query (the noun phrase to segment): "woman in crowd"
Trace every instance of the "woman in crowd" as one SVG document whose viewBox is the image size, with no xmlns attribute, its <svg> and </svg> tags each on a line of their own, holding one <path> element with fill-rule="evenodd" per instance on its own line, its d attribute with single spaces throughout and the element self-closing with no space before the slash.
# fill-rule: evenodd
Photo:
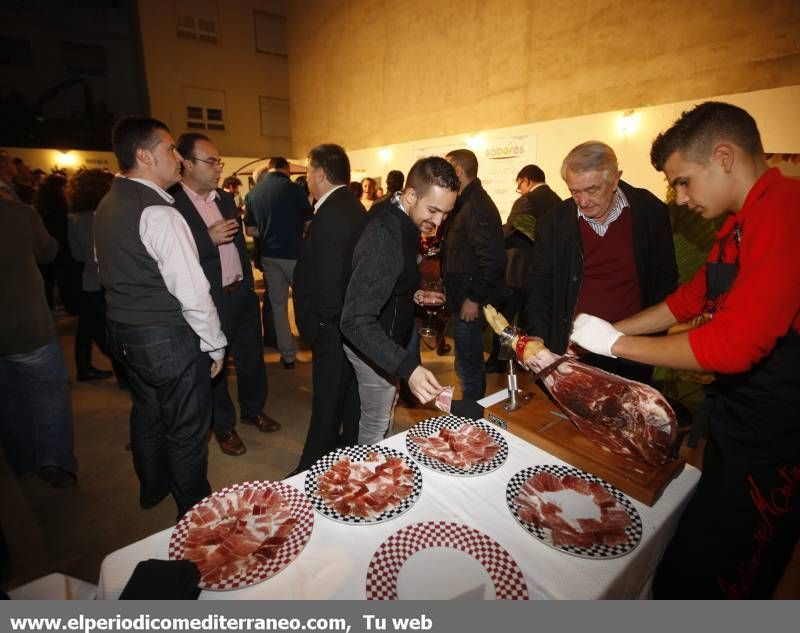
<svg viewBox="0 0 800 633">
<path fill-rule="evenodd" d="M 35 206 L 40 215 L 49 234 L 56 239 L 59 245 L 58 254 L 54 262 L 41 267 L 48 304 L 51 309 L 55 308 L 54 288 L 58 289 L 59 298 L 65 310 L 70 314 L 79 314 L 80 267 L 72 256 L 68 243 L 67 230 L 67 218 L 68 208 L 65 191 L 67 180 L 66 174 L 56 172 L 45 177 L 35 195 Z"/>
<path fill-rule="evenodd" d="M 361 202 L 366 210 L 369 211 L 374 202 L 377 198 L 376 194 L 377 190 L 377 182 L 372 178 L 366 177 L 361 180 L 362 194 L 360 198 Z"/>
</svg>

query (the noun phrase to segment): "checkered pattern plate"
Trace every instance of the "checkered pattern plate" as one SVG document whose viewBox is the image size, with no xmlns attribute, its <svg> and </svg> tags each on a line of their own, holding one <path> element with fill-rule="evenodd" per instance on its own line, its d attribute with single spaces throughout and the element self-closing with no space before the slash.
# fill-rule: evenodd
<svg viewBox="0 0 800 633">
<path fill-rule="evenodd" d="M 411 556 L 424 549 L 439 547 L 453 548 L 469 554 L 482 565 L 494 584 L 496 598 L 508 600 L 527 600 L 529 596 L 525 579 L 516 562 L 504 548 L 483 532 L 465 525 L 442 521 L 419 522 L 405 527 L 396 532 L 383 542 L 373 556 L 369 565 L 366 578 L 366 598 L 372 600 L 398 600 L 397 585 L 399 573 L 404 564 Z"/>
<path fill-rule="evenodd" d="M 444 415 L 421 421 L 409 430 L 406 436 L 406 449 L 416 461 L 429 468 L 443 473 L 460 476 L 470 476 L 486 474 L 500 468 L 508 457 L 508 445 L 504 437 L 491 425 L 479 420 L 449 415 Z M 464 469 L 456 467 L 425 454 L 417 443 L 412 440 L 413 437 L 426 437 L 437 436 L 442 428 L 455 430 L 465 423 L 470 424 L 486 432 L 500 448 L 492 459 L 484 463 L 473 464 L 470 468 Z"/>
<path fill-rule="evenodd" d="M 272 577 L 286 567 L 298 557 L 310 538 L 314 522 L 314 513 L 304 494 L 296 488 L 282 482 L 262 481 L 251 481 L 233 485 L 214 493 L 194 506 L 179 522 L 171 535 L 168 552 L 170 560 L 179 560 L 184 558 L 184 547 L 193 518 L 199 507 L 210 505 L 211 498 L 234 498 L 241 497 L 245 491 L 252 489 L 259 491 L 270 489 L 280 494 L 284 501 L 288 503 L 290 512 L 297 522 L 273 559 L 262 562 L 251 556 L 238 568 L 236 573 L 217 582 L 211 583 L 200 582 L 200 588 L 208 590 L 231 590 L 243 588 L 257 584 Z"/>
<path fill-rule="evenodd" d="M 594 559 L 608 559 L 623 556 L 635 549 L 641 539 L 643 531 L 642 522 L 638 512 L 627 497 L 615 487 L 596 476 L 572 467 L 563 465 L 540 465 L 524 469 L 513 476 L 507 485 L 506 494 L 506 502 L 513 516 L 522 527 L 536 538 L 547 545 L 565 553 L 580 557 Z M 520 517 L 518 505 L 514 500 L 527 480 L 539 473 L 549 473 L 559 478 L 570 474 L 591 483 L 599 484 L 616 499 L 617 503 L 612 509 L 623 510 L 631 521 L 624 531 L 627 538 L 624 542 L 614 545 L 597 543 L 588 548 L 554 543 L 550 529 L 533 522 L 526 522 Z M 597 511 L 598 507 L 587 506 L 587 518 Z M 587 504 L 595 504 L 591 497 L 586 496 Z M 557 497 L 558 491 L 551 494 Z"/>
<path fill-rule="evenodd" d="M 354 525 L 375 524 L 393 519 L 402 514 L 412 507 L 419 497 L 422 489 L 422 475 L 418 466 L 406 455 L 394 449 L 376 445 L 361 445 L 342 448 L 332 452 L 319 459 L 307 472 L 304 487 L 306 495 L 314 508 L 324 516 L 330 519 Z M 399 457 L 403 459 L 405 465 L 413 471 L 412 480 L 412 490 L 410 494 L 395 505 L 389 507 L 378 515 L 370 517 L 363 517 L 341 513 L 330 506 L 325 502 L 318 492 L 318 478 L 324 474 L 332 466 L 342 458 L 347 457 L 353 462 L 364 462 L 370 453 L 381 453 L 384 458 Z"/>
</svg>

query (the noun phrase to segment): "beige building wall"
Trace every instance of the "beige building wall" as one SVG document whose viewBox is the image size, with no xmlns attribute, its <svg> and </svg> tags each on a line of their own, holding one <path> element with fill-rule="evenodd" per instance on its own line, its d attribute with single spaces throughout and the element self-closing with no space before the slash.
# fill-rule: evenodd
<svg viewBox="0 0 800 633">
<path fill-rule="evenodd" d="M 303 155 L 316 143 L 332 141 L 353 149 L 577 116 L 800 84 L 800 3 L 796 0 L 722 0 L 705 4 L 692 0 L 418 0 L 297 0 L 289 3 L 289 53 L 294 155 Z"/>
<path fill-rule="evenodd" d="M 146 75 L 152 116 L 166 122 L 175 136 L 187 131 L 196 131 L 209 135 L 224 155 L 259 157 L 291 153 L 290 129 L 280 136 L 262 134 L 259 97 L 289 98 L 288 66 L 286 57 L 256 51 L 254 10 L 285 16 L 285 2 L 275 0 L 138 0 Z M 216 16 L 217 43 L 177 37 L 178 15 L 192 11 L 200 16 L 207 15 Z M 187 125 L 187 106 L 203 99 L 223 105 L 225 130 L 189 129 Z"/>
</svg>

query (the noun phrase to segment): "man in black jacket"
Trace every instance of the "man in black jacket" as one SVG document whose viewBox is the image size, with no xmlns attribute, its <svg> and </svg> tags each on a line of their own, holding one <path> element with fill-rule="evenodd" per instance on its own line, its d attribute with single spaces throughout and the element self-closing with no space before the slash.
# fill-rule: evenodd
<svg viewBox="0 0 800 633">
<path fill-rule="evenodd" d="M 511 324 L 516 315 L 524 311 L 526 295 L 525 286 L 533 261 L 533 244 L 536 221 L 549 210 L 562 202 L 560 197 L 545 183 L 545 175 L 542 169 L 536 165 L 530 164 L 524 166 L 516 176 L 516 191 L 521 195 L 514 203 L 503 229 L 507 257 L 506 280 L 508 296 L 501 308 L 502 313 Z M 503 373 L 506 366 L 498 361 L 499 346 L 499 337 L 494 334 L 492 353 L 486 363 L 486 373 Z"/>
<path fill-rule="evenodd" d="M 266 374 L 260 341 L 261 333 L 258 298 L 254 291 L 254 281 L 242 233 L 239 229 L 236 206 L 232 195 L 217 188 L 223 166 L 218 149 L 206 136 L 198 133 L 187 133 L 178 138 L 176 147 L 182 158 L 182 181 L 168 190 L 174 199 L 174 205 L 184 218 L 192 231 L 203 271 L 209 282 L 211 295 L 220 317 L 221 325 L 233 354 L 236 370 L 241 421 L 265 432 L 277 431 L 281 425 L 263 413 L 268 391 Z M 211 426 L 223 452 L 233 456 L 244 454 L 246 448 L 235 429 L 236 413 L 228 391 L 224 370 L 212 382 L 213 409 Z"/>
<path fill-rule="evenodd" d="M 315 213 L 294 272 L 294 294 L 295 318 L 301 337 L 313 350 L 312 380 L 313 394 L 310 427 L 297 471 L 307 469 L 318 459 L 341 444 L 350 445 L 357 443 L 359 404 L 357 386 L 352 367 L 344 353 L 339 325 L 344 295 L 351 269 L 352 252 L 366 220 L 366 212 L 347 185 L 350 181 L 350 162 L 343 148 L 333 144 L 323 144 L 312 149 L 308 156 L 307 179 L 309 189 L 316 200 Z"/>
<path fill-rule="evenodd" d="M 485 393 L 485 371 L 483 355 L 483 333 L 485 325 L 481 307 L 487 304 L 500 304 L 505 298 L 504 280 L 506 265 L 506 257 L 501 219 L 497 208 L 477 178 L 478 162 L 474 153 L 466 148 L 448 152 L 446 158 L 453 166 L 459 179 L 460 191 L 445 237 L 442 252 L 443 276 L 448 306 L 454 317 L 455 368 L 461 382 L 464 397 L 475 400 L 482 398 Z"/>
<path fill-rule="evenodd" d="M 611 147 L 598 141 L 590 141 L 573 148 L 563 161 L 561 174 L 573 196 L 540 218 L 537 224 L 533 266 L 529 276 L 524 328 L 529 335 L 541 337 L 549 350 L 542 351 L 528 367 L 537 371 L 556 359 L 554 354 L 564 354 L 575 315 L 581 311 L 615 322 L 659 302 L 676 289 L 677 273 L 671 226 L 666 205 L 647 190 L 632 187 L 620 179 L 617 159 Z M 581 359 L 605 370 L 639 381 L 649 382 L 652 372 L 651 366 L 589 354 Z"/>
<path fill-rule="evenodd" d="M 434 375 L 420 364 L 417 350 L 408 350 L 407 345 L 415 323 L 414 304 L 444 304 L 445 296 L 439 292 L 420 290 L 420 273 L 417 261 L 419 233 L 435 233 L 454 205 L 459 187 L 458 179 L 451 165 L 442 157 L 431 157 L 418 160 L 410 170 L 406 188 L 372 206 L 368 222 L 356 246 L 353 257 L 353 271 L 346 293 L 341 321 L 342 332 L 346 339 L 345 352 L 353 366 L 357 378 L 361 407 L 358 444 L 372 444 L 382 440 L 390 429 L 395 398 L 397 377 L 406 380 L 410 389 L 421 402 L 431 401 L 442 389 Z"/>
</svg>

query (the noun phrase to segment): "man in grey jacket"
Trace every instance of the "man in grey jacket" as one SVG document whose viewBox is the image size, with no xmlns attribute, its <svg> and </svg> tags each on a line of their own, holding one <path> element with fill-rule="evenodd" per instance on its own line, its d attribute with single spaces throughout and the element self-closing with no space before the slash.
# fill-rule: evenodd
<svg viewBox="0 0 800 633">
<path fill-rule="evenodd" d="M 442 157 L 429 157 L 417 161 L 409 173 L 405 189 L 375 204 L 371 209 L 369 220 L 356 246 L 353 257 L 353 270 L 347 290 L 341 317 L 341 329 L 345 338 L 344 349 L 357 377 L 361 407 L 358 441 L 362 445 L 381 441 L 390 429 L 398 377 L 407 380 L 410 389 L 421 402 L 429 402 L 443 389 L 434 375 L 420 364 L 416 353 L 406 349 L 414 324 L 414 305 L 442 305 L 446 297 L 440 292 L 419 290 L 420 276 L 417 260 L 417 248 L 420 232 L 434 233 L 453 208 L 459 188 L 459 181 L 453 167 Z"/>
</svg>

